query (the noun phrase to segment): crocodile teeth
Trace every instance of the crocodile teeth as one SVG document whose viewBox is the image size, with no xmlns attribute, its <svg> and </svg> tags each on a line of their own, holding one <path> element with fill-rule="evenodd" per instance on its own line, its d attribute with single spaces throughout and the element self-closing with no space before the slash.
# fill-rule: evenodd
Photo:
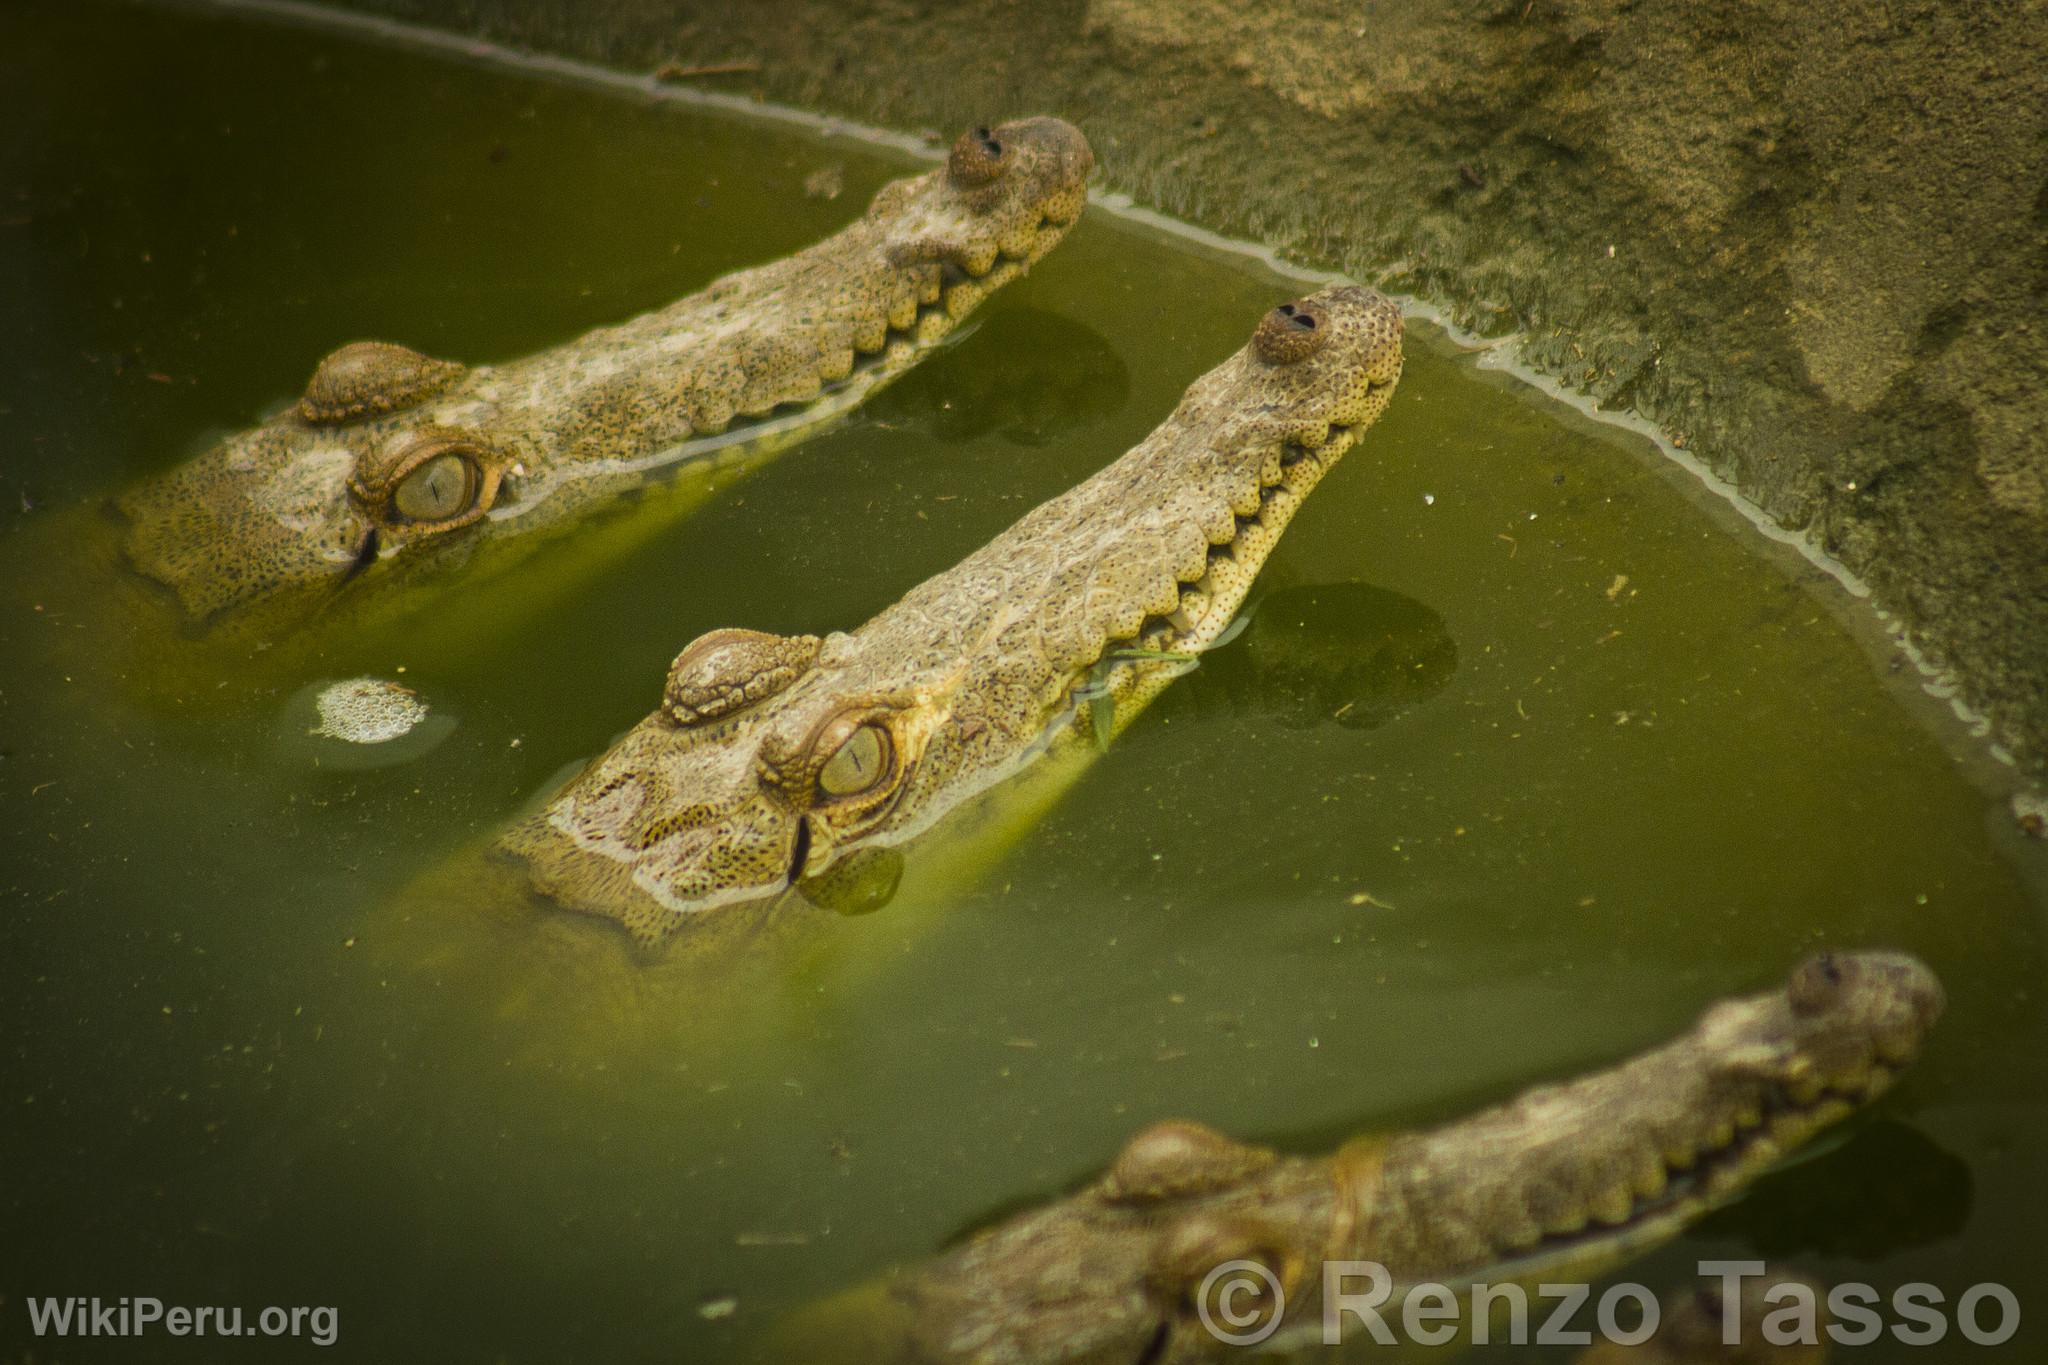
<svg viewBox="0 0 2048 1365">
<path fill-rule="evenodd" d="M 1746 1178 L 1742 1168 L 1758 1169 L 1776 1162 L 1788 1148 L 1774 1136 L 1761 1133 L 1752 1140 L 1742 1164 L 1723 1169 L 1708 1181 L 1709 1193 L 1717 1193 L 1723 1189 L 1740 1183 Z M 1792 1140 L 1795 1146 L 1801 1134 L 1794 1134 Z"/>
<path fill-rule="evenodd" d="M 969 281 L 949 287 L 944 294 L 944 309 L 948 316 L 957 319 L 972 310 L 989 292 L 989 286 L 980 281 Z"/>
<path fill-rule="evenodd" d="M 888 342 L 890 327 L 907 327 L 916 317 L 916 306 L 914 301 L 906 300 L 903 308 L 899 310 L 904 316 L 901 324 L 896 323 L 894 313 L 887 319 L 880 318 L 864 319 L 856 324 L 851 339 L 853 350 L 860 354 L 871 354 L 881 351 Z"/>
<path fill-rule="evenodd" d="M 1568 1236 L 1583 1232 L 1590 1218 L 1585 1207 L 1574 1205 L 1557 1212 L 1544 1222 L 1543 1229 L 1546 1234 L 1556 1236 Z"/>
<path fill-rule="evenodd" d="M 1214 596 L 1234 601 L 1241 600 L 1244 592 L 1248 587 L 1253 574 L 1227 554 L 1212 556 L 1210 571 L 1205 577 L 1212 586 Z"/>
<path fill-rule="evenodd" d="M 1021 227 L 999 239 L 998 249 L 1005 256 L 1013 258 L 1028 257 L 1036 240 L 1039 226 L 1033 225 L 1026 227 Z"/>
<path fill-rule="evenodd" d="M 1692 1145 L 1680 1141 L 1664 1149 L 1663 1158 L 1668 1171 L 1683 1171 L 1691 1169 L 1695 1162 L 1697 1153 Z"/>
<path fill-rule="evenodd" d="M 1589 1212 L 1594 1220 L 1609 1226 L 1619 1225 L 1628 1222 L 1634 1213 L 1635 1205 L 1631 1190 L 1624 1186 L 1617 1186 L 1594 1199 Z"/>
<path fill-rule="evenodd" d="M 1524 1250 L 1534 1246 L 1542 1240 L 1542 1231 L 1533 1220 L 1523 1216 L 1507 1222 L 1497 1233 L 1501 1249 L 1511 1251 Z"/>
<path fill-rule="evenodd" d="M 1831 1097 L 1823 1101 L 1817 1101 L 1798 1112 L 1780 1116 L 1769 1128 L 1769 1141 L 1776 1143 L 1781 1137 L 1791 1139 L 1794 1143 L 1808 1133 L 1842 1119 L 1852 1112 L 1853 1106 L 1844 1099 Z"/>
<path fill-rule="evenodd" d="M 1654 1199 L 1662 1196 L 1668 1187 L 1669 1176 L 1665 1165 L 1654 1158 L 1648 1158 L 1638 1165 L 1631 1182 L 1633 1191 L 1642 1199 Z"/>
</svg>

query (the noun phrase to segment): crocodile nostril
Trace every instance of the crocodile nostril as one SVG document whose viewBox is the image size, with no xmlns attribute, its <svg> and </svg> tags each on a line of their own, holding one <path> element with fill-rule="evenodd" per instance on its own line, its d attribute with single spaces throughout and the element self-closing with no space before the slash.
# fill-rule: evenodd
<svg viewBox="0 0 2048 1365">
<path fill-rule="evenodd" d="M 1327 339 L 1320 329 L 1322 310 L 1311 302 L 1295 301 L 1278 305 L 1262 320 L 1254 336 L 1254 345 L 1258 354 L 1269 363 L 1283 365 L 1295 363 L 1316 352 Z"/>
<path fill-rule="evenodd" d="M 976 127 L 961 135 L 951 149 L 948 159 L 948 173 L 955 186 L 971 189 L 989 184 L 1001 177 L 1009 168 L 1011 149 L 1004 144 L 986 127 Z"/>
</svg>

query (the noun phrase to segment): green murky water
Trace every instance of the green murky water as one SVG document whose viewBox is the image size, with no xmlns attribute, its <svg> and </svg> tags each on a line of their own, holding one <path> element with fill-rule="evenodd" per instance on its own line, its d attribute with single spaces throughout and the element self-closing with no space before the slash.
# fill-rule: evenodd
<svg viewBox="0 0 2048 1365">
<path fill-rule="evenodd" d="M 382 335 L 468 360 L 509 356 L 650 307 L 830 231 L 908 162 L 870 147 L 277 28 L 144 11 L 8 6 L 0 24 L 0 932 L 6 1237 L 0 1239 L 0 1359 L 268 1359 L 283 1348 L 255 1343 L 29 1342 L 25 1295 L 152 1295 L 171 1303 L 335 1305 L 350 1360 L 719 1360 L 775 1316 L 1097 1169 L 1143 1121 L 1175 1114 L 1309 1149 L 1353 1131 L 1447 1116 L 1664 1038 L 1714 996 L 1771 982 L 1813 944 L 1902 946 L 1926 956 L 1950 984 L 1954 1006 L 1925 1062 L 1875 1119 L 1631 1275 L 1661 1286 L 1699 1255 L 1761 1250 L 1825 1279 L 2009 1283 L 2034 1312 L 2048 1283 L 2036 1220 L 2044 1166 L 2043 865 L 1899 702 L 1906 688 L 1847 633 L 1814 570 L 1768 554 L 1647 452 L 1518 392 L 1418 329 L 1394 409 L 1315 496 L 1269 567 L 1252 631 L 1179 684 L 994 865 L 840 926 L 825 948 L 704 983 L 685 963 L 636 965 L 605 932 L 491 913 L 418 884 L 648 709 L 678 645 L 720 624 L 786 630 L 851 626 L 1136 442 L 1290 285 L 1095 212 L 969 335 L 840 429 L 717 495 L 692 519 L 568 572 L 534 560 L 507 593 L 442 593 L 402 629 L 330 640 L 291 677 L 251 664 L 198 681 L 76 550 L 103 497 L 281 402 L 335 342 Z M 459 728 L 426 758 L 382 772 L 315 771 L 276 739 L 285 699 L 308 678 L 400 669 Z M 843 166 L 839 199 L 806 197 L 807 175 Z"/>
</svg>

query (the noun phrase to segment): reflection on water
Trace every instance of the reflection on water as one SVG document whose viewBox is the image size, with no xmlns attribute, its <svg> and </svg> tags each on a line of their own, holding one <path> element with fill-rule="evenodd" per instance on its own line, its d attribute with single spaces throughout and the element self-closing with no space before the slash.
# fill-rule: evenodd
<svg viewBox="0 0 2048 1365">
<path fill-rule="evenodd" d="M 1362 1129 L 1414 1126 L 1610 1061 L 1682 1028 L 1709 999 L 1769 982 L 1817 943 L 1900 946 L 1927 958 L 1951 988 L 1951 1015 L 1879 1124 L 1763 1188 L 1671 1257 L 1789 1248 L 1882 1284 L 2048 1281 L 2035 1218 L 2048 1047 L 2039 913 L 1972 788 L 1905 714 L 1800 568 L 1763 562 L 1631 446 L 1518 397 L 1416 328 L 1395 404 L 1294 520 L 1247 626 L 1065 785 L 1020 786 L 972 829 L 824 898 L 871 915 L 797 905 L 804 930 L 722 965 L 634 959 L 613 927 L 542 907 L 475 851 L 537 794 L 654 706 L 676 650 L 721 625 L 800 634 L 864 620 L 1139 441 L 1291 285 L 1096 215 L 868 416 L 702 497 L 689 521 L 634 517 L 439 600 L 406 627 L 338 632 L 300 660 L 273 649 L 186 660 L 142 644 L 128 598 L 77 549 L 103 498 L 281 402 L 338 336 L 404 336 L 432 354 L 517 356 L 677 297 L 723 271 L 802 247 L 908 164 L 878 150 L 205 15 L 41 4 L 0 7 L 0 295 L 18 306 L 0 341 L 0 1028 L 7 1045 L 8 1237 L 0 1247 L 0 1354 L 16 1353 L 21 1293 L 151 1293 L 168 1301 L 339 1304 L 339 1360 L 726 1361 L 784 1310 L 920 1257 L 992 1207 L 1039 1200 L 1102 1165 L 1147 1120 L 1178 1115 L 1314 1151 Z M 460 725 L 410 763 L 356 772 L 277 758 L 278 728 L 308 683 L 361 676 L 400 680 Z M 827 163 L 846 167 L 841 202 L 806 199 L 802 181 Z M 159 1339 L 158 1358 L 215 1360 L 207 1344 Z"/>
<path fill-rule="evenodd" d="M 857 850 L 818 875 L 805 878 L 796 889 L 814 906 L 847 915 L 867 914 L 884 907 L 893 899 L 902 881 L 905 863 L 905 853 L 895 848 L 867 848 Z"/>
<path fill-rule="evenodd" d="M 1206 656 L 1190 687 L 1200 702 L 1215 694 L 1238 706 L 1268 714 L 1292 729 L 1327 723 L 1364 731 L 1384 726 L 1443 690 L 1457 668 L 1457 649 L 1442 616 L 1424 604 L 1402 594 L 1359 583 L 1280 588 L 1257 599 L 1240 647 Z"/>
<path fill-rule="evenodd" d="M 1976 1192 L 1968 1163 L 1905 1122 L 1881 1118 L 1864 1124 L 1840 1154 L 1831 1158 L 1828 1180 L 1813 1180 L 1803 1164 L 1785 1170 L 1758 1187 L 1752 1199 L 1723 1211 L 1701 1227 L 1702 1235 L 1738 1236 L 1762 1255 L 1774 1257 L 1832 1256 L 1871 1264 L 1912 1249 L 1932 1247 L 1963 1232 L 1970 1222 Z"/>
<path fill-rule="evenodd" d="M 1443 688 L 1455 667 L 1456 652 L 1440 616 L 1410 598 L 1349 582 L 1314 588 L 1283 589 L 1256 600 L 1243 630 L 1226 631 L 1229 643 L 1203 651 L 1172 686 L 1199 710 L 1215 707 L 1273 717 L 1291 728 L 1306 728 L 1326 721 L 1354 729 L 1376 728 Z M 867 848 L 798 885 L 810 904 L 848 914 L 867 914 L 888 904 L 901 886 L 906 866 L 934 843 L 972 839 L 983 830 L 953 831 L 943 818 L 936 829 L 901 848 Z M 1000 789 L 973 804 L 1038 811 L 1045 805 Z M 982 875 L 999 862 L 999 847 L 989 847 L 962 860 Z M 1028 771 L 1014 782 L 1061 784 Z M 1011 835 L 1029 819 L 1013 819 Z"/>
<path fill-rule="evenodd" d="M 976 328 L 975 358 L 934 379 L 914 371 L 870 404 L 868 420 L 886 429 L 916 426 L 945 441 L 963 441 L 993 434 L 1016 446 L 1037 447 L 1087 428 L 1125 404 L 1131 387 L 1126 364 L 1100 332 L 1080 320 L 1040 308 L 1019 306 L 991 310 Z"/>
</svg>

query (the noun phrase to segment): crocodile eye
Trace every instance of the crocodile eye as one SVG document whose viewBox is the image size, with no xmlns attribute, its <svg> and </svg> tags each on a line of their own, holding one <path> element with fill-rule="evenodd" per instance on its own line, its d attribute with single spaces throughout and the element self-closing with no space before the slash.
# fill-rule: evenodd
<svg viewBox="0 0 2048 1365">
<path fill-rule="evenodd" d="M 818 787 L 829 798 L 855 795 L 872 789 L 885 776 L 890 756 L 890 740 L 887 731 L 879 725 L 863 724 L 854 730 L 825 764 L 818 777 Z"/>
<path fill-rule="evenodd" d="M 522 469 L 478 435 L 460 429 L 432 426 L 402 434 L 390 442 L 361 450 L 346 489 L 368 521 L 401 538 L 442 533 L 467 526 L 487 515 L 497 499 L 507 474 L 519 474 Z"/>
<path fill-rule="evenodd" d="M 466 513 L 474 503 L 480 480 L 475 466 L 466 456 L 452 452 L 444 452 L 425 461 L 403 479 L 393 492 L 393 507 L 406 521 L 428 523 L 445 521 Z"/>
</svg>

